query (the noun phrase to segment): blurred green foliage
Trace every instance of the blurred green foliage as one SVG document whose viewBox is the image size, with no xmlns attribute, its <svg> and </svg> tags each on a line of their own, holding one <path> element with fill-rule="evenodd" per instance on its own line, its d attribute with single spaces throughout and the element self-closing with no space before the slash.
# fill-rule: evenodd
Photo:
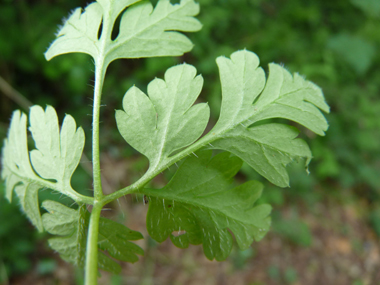
<svg viewBox="0 0 380 285">
<path fill-rule="evenodd" d="M 298 72 L 321 87 L 332 110 L 328 117 L 330 128 L 326 137 L 319 138 L 308 132 L 304 136 L 312 148 L 314 159 L 310 167 L 311 174 L 307 177 L 303 168 L 297 165 L 290 167 L 292 189 L 278 189 L 267 183 L 262 201 L 278 205 L 305 203 L 311 205 L 323 195 L 354 191 L 360 199 L 364 199 L 369 210 L 368 220 L 380 236 L 380 68 L 380 2 L 376 0 L 337 0 L 333 1 L 271 0 L 199 0 L 201 11 L 199 18 L 204 26 L 200 32 L 189 35 L 195 44 L 193 51 L 180 58 L 161 58 L 138 60 L 121 60 L 111 64 L 104 88 L 103 102 L 108 106 L 102 109 L 101 148 L 116 158 L 136 155 L 135 151 L 127 146 L 117 131 L 113 110 L 120 108 L 123 95 L 134 83 L 144 91 L 146 84 L 155 77 L 160 77 L 168 67 L 184 61 L 194 65 L 205 78 L 205 85 L 201 98 L 210 102 L 215 121 L 221 105 L 220 87 L 215 57 L 222 55 L 229 56 L 234 50 L 246 48 L 257 53 L 266 71 L 268 62 L 282 63 L 290 72 Z M 86 137 L 90 138 L 93 71 L 91 59 L 87 55 L 73 54 L 59 57 L 47 63 L 42 54 L 54 38 L 57 26 L 70 10 L 88 3 L 82 0 L 32 1 L 3 0 L 0 4 L 0 75 L 33 103 L 44 105 L 51 104 L 56 108 L 61 121 L 65 113 L 70 113 L 86 131 Z M 285 220 L 275 214 L 274 223 L 276 231 L 298 244 L 309 245 L 311 237 L 309 230 L 301 221 Z M 16 228 L 7 228 L 24 222 L 18 220 L 14 206 L 10 206 L 0 197 L 2 217 L 12 216 L 16 220 L 9 224 L 0 221 L 0 233 L 8 232 L 11 238 L 20 234 Z M 5 137 L 5 130 L 13 109 L 21 108 L 0 92 L 0 138 Z M 91 188 L 89 178 L 80 173 L 77 180 L 82 189 Z M 242 171 L 244 177 L 259 179 L 258 175 L 245 166 Z M 299 226 L 300 236 L 288 231 L 293 223 Z M 290 283 L 297 275 L 289 271 L 286 277 Z M 147 165 L 143 157 L 136 165 Z M 86 152 L 91 153 L 88 138 Z M 19 253 L 24 256 L 27 251 Z M 10 250 L 24 250 L 15 248 Z"/>
<path fill-rule="evenodd" d="M 20 215 L 19 208 L 17 204 L 17 198 L 14 204 L 8 203 L 4 196 L 4 188 L 2 184 L 0 186 L 0 255 L 0 284 L 6 284 L 8 276 L 23 274 L 32 268 L 31 255 L 36 250 L 35 246 L 37 239 L 36 233 L 33 228 L 29 223 L 25 216 Z"/>
<path fill-rule="evenodd" d="M 291 242 L 297 245 L 306 247 L 311 245 L 312 241 L 312 236 L 309 228 L 307 224 L 305 223 L 294 214 L 291 218 L 285 219 L 280 216 L 278 212 L 275 212 L 273 216 L 273 225 L 272 223 L 273 230 L 289 240 Z"/>
</svg>

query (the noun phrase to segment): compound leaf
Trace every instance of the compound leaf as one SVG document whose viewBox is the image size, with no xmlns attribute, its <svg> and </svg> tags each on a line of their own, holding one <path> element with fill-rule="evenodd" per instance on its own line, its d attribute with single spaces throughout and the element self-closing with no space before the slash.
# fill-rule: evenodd
<svg viewBox="0 0 380 285">
<path fill-rule="evenodd" d="M 138 261 L 138 258 L 137 254 L 142 255 L 145 253 L 138 245 L 128 241 L 143 239 L 143 237 L 141 233 L 132 230 L 123 225 L 108 219 L 100 218 L 99 229 L 99 237 L 98 244 L 99 248 L 108 253 L 112 257 L 118 260 L 126 262 L 131 262 L 133 263 Z"/>
<path fill-rule="evenodd" d="M 85 263 L 85 259 L 87 235 L 90 215 L 84 204 L 76 210 L 67 207 L 57 202 L 51 201 L 44 201 L 42 205 L 48 212 L 41 217 L 45 228 L 48 232 L 59 237 L 53 237 L 48 240 L 50 246 L 60 254 L 63 259 L 79 267 L 83 268 Z M 129 241 L 143 238 L 141 234 L 113 221 L 100 217 L 98 247 L 99 247 L 98 258 L 98 268 L 118 274 L 121 269 L 120 265 L 104 253 L 106 252 L 112 257 L 119 260 L 129 262 L 136 262 L 138 259 L 137 254 L 142 255 L 144 252 L 140 247 Z"/>
<path fill-rule="evenodd" d="M 15 111 L 13 114 L 9 131 L 8 136 L 4 141 L 4 145 L 2 151 L 2 179 L 6 180 L 6 197 L 11 202 L 14 189 L 20 200 L 21 207 L 34 226 L 40 231 L 43 231 L 42 223 L 39 209 L 38 194 L 38 190 L 43 187 L 38 183 L 39 181 L 30 164 L 28 152 L 26 127 L 27 117 L 19 111 Z"/>
<path fill-rule="evenodd" d="M 86 236 L 86 230 L 88 226 L 88 215 L 85 206 L 81 206 L 76 210 L 67 207 L 58 202 L 46 200 L 42 203 L 42 207 L 46 209 L 47 213 L 42 216 L 43 223 L 46 231 L 52 234 L 62 236 L 51 238 L 48 241 L 51 248 L 58 252 L 63 259 L 80 267 L 83 267 L 85 260 Z"/>
<path fill-rule="evenodd" d="M 266 81 L 264 70 L 259 67 L 259 58 L 253 53 L 245 50 L 236 52 L 229 59 L 222 57 L 217 59 L 221 77 L 223 96 L 220 118 L 212 131 L 198 141 L 196 146 L 192 146 L 192 151 L 203 147 L 226 150 L 235 154 L 245 161 L 260 174 L 276 185 L 283 187 L 289 186 L 289 179 L 286 169 L 287 164 L 295 160 L 304 160 L 306 169 L 311 159 L 311 152 L 306 143 L 297 137 L 299 133 L 295 128 L 286 125 L 264 122 L 264 120 L 276 118 L 287 119 L 303 125 L 319 135 L 323 135 L 329 126 L 321 111 L 328 112 L 329 108 L 325 101 L 320 88 L 296 74 L 293 76 L 281 66 L 271 63 L 269 77 Z M 183 157 L 181 149 L 189 145 L 199 138 L 206 126 L 210 110 L 203 104 L 198 104 L 189 109 L 201 90 L 203 81 L 200 76 L 194 78 L 196 70 L 187 64 L 170 68 L 165 75 L 165 81 L 156 78 L 148 86 L 148 97 L 134 86 L 126 94 L 123 101 L 124 111 L 117 111 L 116 115 L 119 131 L 129 144 L 149 158 L 152 171 L 159 167 L 170 163 L 171 156 L 176 150 L 179 158 Z"/>
<path fill-rule="evenodd" d="M 306 160 L 305 164 L 308 165 L 312 157 L 310 149 L 304 140 L 297 138 L 299 132 L 296 128 L 281 124 L 272 124 L 274 123 L 247 128 L 239 125 L 224 135 L 222 139 L 217 140 L 212 143 L 213 148 L 220 148 L 231 152 L 243 159 L 254 169 L 260 174 L 276 185 L 283 187 L 289 186 L 289 177 L 285 167 L 294 160 Z"/>
<path fill-rule="evenodd" d="M 148 1 L 143 1 L 133 6 L 123 14 L 120 25 L 120 32 L 117 38 L 111 43 L 110 48 L 109 61 L 119 58 L 134 58 L 158 56 L 179 56 L 191 50 L 193 45 L 187 37 L 175 31 L 192 32 L 200 30 L 201 26 L 200 22 L 194 18 L 199 12 L 199 5 L 192 0 L 183 0 L 178 4 L 171 4 L 169 0 L 160 0 L 154 10 L 152 4 Z"/>
<path fill-rule="evenodd" d="M 99 52 L 96 44 L 98 40 L 98 34 L 103 15 L 102 6 L 95 2 L 86 7 L 85 12 L 80 8 L 76 9 L 65 22 L 57 34 L 57 39 L 54 41 L 45 54 L 45 57 L 49 60 L 58 55 L 68 53 L 79 52 L 88 54 L 95 58 Z"/>
<path fill-rule="evenodd" d="M 178 56 L 191 50 L 193 46 L 190 40 L 178 31 L 189 32 L 198 31 L 201 27 L 199 21 L 193 17 L 199 13 L 199 5 L 192 0 L 183 0 L 178 4 L 171 4 L 169 0 L 160 0 L 154 10 L 150 1 L 130 0 L 100 0 L 87 6 L 83 12 L 81 8 L 76 9 L 66 22 L 58 33 L 57 38 L 49 48 L 45 55 L 48 60 L 58 55 L 73 52 L 79 52 L 91 55 L 96 61 L 99 57 L 103 57 L 106 66 L 115 59 L 122 58 L 133 58 L 163 56 Z M 112 40 L 111 35 L 116 20 L 120 13 L 123 13 L 121 18 L 119 34 L 116 39 Z M 121 12 L 126 8 L 128 8 L 125 12 Z"/>
<path fill-rule="evenodd" d="M 33 225 L 37 228 L 39 232 L 43 232 L 43 227 L 40 213 L 39 208 L 38 191 L 40 190 L 41 186 L 35 183 L 33 183 L 20 179 L 19 184 L 14 187 L 14 190 L 20 200 L 21 207 Z"/>
<path fill-rule="evenodd" d="M 217 60 L 220 71 L 223 98 L 220 117 L 215 127 L 211 132 L 213 136 L 212 148 L 224 149 L 233 153 L 244 160 L 259 173 L 276 185 L 284 187 L 289 185 L 289 178 L 284 166 L 293 160 L 305 159 L 307 166 L 311 158 L 310 150 L 305 142 L 296 138 L 299 132 L 285 125 L 275 124 L 266 124 L 260 125 L 254 124 L 266 119 L 279 118 L 288 119 L 303 125 L 312 131 L 323 136 L 328 127 L 327 121 L 319 109 L 328 113 L 329 108 L 325 101 L 320 88 L 296 74 L 292 75 L 284 68 L 276 64 L 270 64 L 270 74 L 266 82 L 264 71 L 259 66 L 259 58 L 253 53 L 245 50 L 233 53 L 230 59 L 221 56 Z"/>
<path fill-rule="evenodd" d="M 130 145 L 149 158 L 151 168 L 155 168 L 160 163 L 166 159 L 175 151 L 189 145 L 199 138 L 205 129 L 207 125 L 210 113 L 208 105 L 204 103 L 197 104 L 192 106 L 199 95 L 203 84 L 203 79 L 201 75 L 196 76 L 196 70 L 192 65 L 183 64 L 168 69 L 165 75 L 165 80 L 159 79 L 153 80 L 148 86 L 148 97 L 136 87 L 132 87 L 125 95 L 123 101 L 123 110 L 116 111 L 116 117 L 118 129 L 124 138 Z"/>
<path fill-rule="evenodd" d="M 318 108 L 328 113 L 329 107 L 325 102 L 321 89 L 311 82 L 307 81 L 298 74 L 291 75 L 286 69 L 277 64 L 269 64 L 270 71 L 268 80 L 266 81 L 264 72 L 259 65 L 259 58 L 252 52 L 244 50 L 233 53 L 230 59 L 223 57 L 218 57 L 217 62 L 219 67 L 222 86 L 222 91 L 223 97 L 220 118 L 215 129 L 226 129 L 238 124 L 245 124 L 249 125 L 262 120 L 272 118 L 283 118 L 291 120 L 303 125 L 319 135 L 323 135 L 328 126 L 326 120 Z"/>
<path fill-rule="evenodd" d="M 159 243 L 170 237 L 173 243 L 178 247 L 185 248 L 190 244 L 203 244 L 204 253 L 208 259 L 225 260 L 230 253 L 232 246 L 232 236 L 228 229 L 232 231 L 240 248 L 245 249 L 249 247 L 254 240 L 260 240 L 269 229 L 271 206 L 265 205 L 253 206 L 256 200 L 261 196 L 262 184 L 256 181 L 250 181 L 234 188 L 229 187 L 233 178 L 240 168 L 243 161 L 236 157 L 231 157 L 229 153 L 225 152 L 217 155 L 211 159 L 212 151 L 201 151 L 195 156 L 188 157 L 179 168 L 172 180 L 163 189 L 146 189 L 140 190 L 149 198 L 149 208 L 147 218 L 147 226 L 149 234 Z"/>
<path fill-rule="evenodd" d="M 30 128 L 36 145 L 36 149 L 31 151 L 30 155 L 32 166 L 30 162 L 27 141 L 27 116 L 19 111 L 14 112 L 12 118 L 8 136 L 5 140 L 2 152 L 2 178 L 6 180 L 6 195 L 9 201 L 11 201 L 14 189 L 20 200 L 22 209 L 40 232 L 43 229 L 39 208 L 38 195 L 38 190 L 42 188 L 51 188 L 76 200 L 79 194 L 74 191 L 70 184 L 70 180 L 73 173 L 79 162 L 83 150 L 84 142 L 84 131 L 80 128 L 77 129 L 74 119 L 68 115 L 65 117 L 61 131 L 59 131 L 58 119 L 55 111 L 52 107 L 48 106 L 45 113 L 42 108 L 38 106 L 33 106 L 30 111 Z M 45 179 L 51 179 L 56 181 L 54 182 Z"/>
<path fill-rule="evenodd" d="M 80 127 L 77 129 L 75 121 L 70 115 L 66 115 L 60 131 L 59 124 L 57 115 L 53 107 L 47 106 L 45 111 L 39 106 L 33 106 L 30 110 L 30 129 L 35 143 L 36 149 L 31 151 L 30 156 L 33 167 L 40 176 L 45 179 L 52 179 L 56 180 L 56 186 L 65 191 L 72 191 L 70 183 L 71 178 L 80 161 L 84 146 L 84 130 Z"/>
</svg>

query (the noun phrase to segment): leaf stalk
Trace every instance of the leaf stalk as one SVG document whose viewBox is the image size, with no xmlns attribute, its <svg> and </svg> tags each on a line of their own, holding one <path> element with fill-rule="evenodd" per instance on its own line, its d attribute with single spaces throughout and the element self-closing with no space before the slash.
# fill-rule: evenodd
<svg viewBox="0 0 380 285">
<path fill-rule="evenodd" d="M 92 153 L 93 175 L 94 201 L 94 206 L 91 213 L 86 250 L 85 277 L 85 285 L 94 285 L 98 284 L 97 280 L 98 274 L 98 239 L 100 214 L 102 209 L 105 204 L 103 200 L 104 194 L 103 194 L 101 177 L 100 160 L 100 146 L 99 142 L 100 124 L 100 112 L 102 91 L 106 72 L 109 63 L 105 61 L 107 53 L 106 52 L 113 26 L 112 19 L 110 19 L 110 14 L 105 11 L 103 21 L 103 27 L 101 37 L 99 40 L 99 52 L 97 58 L 95 58 L 95 79 L 94 98 L 93 111 L 92 134 Z"/>
<path fill-rule="evenodd" d="M 88 231 L 88 235 L 86 252 L 85 275 L 85 285 L 94 285 L 98 284 L 97 280 L 98 276 L 98 241 L 99 223 L 100 215 L 103 205 L 102 203 L 95 203 L 91 213 Z"/>
</svg>

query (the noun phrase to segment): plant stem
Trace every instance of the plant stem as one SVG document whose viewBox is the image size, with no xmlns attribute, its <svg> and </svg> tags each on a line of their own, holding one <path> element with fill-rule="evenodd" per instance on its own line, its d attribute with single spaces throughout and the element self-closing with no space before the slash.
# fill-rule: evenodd
<svg viewBox="0 0 380 285">
<path fill-rule="evenodd" d="M 85 285 L 97 285 L 98 269 L 98 240 L 99 222 L 101 210 L 104 205 L 102 202 L 103 194 L 101 181 L 100 160 L 99 131 L 100 129 L 100 112 L 101 96 L 105 74 L 104 59 L 100 57 L 99 58 L 95 65 L 95 77 L 94 100 L 93 111 L 92 134 L 92 153 L 93 175 L 94 201 L 94 205 L 91 213 L 87 239 L 85 273 Z"/>
<path fill-rule="evenodd" d="M 93 173 L 93 177 L 94 197 L 96 201 L 101 201 L 103 195 L 101 182 L 100 161 L 99 133 L 100 115 L 101 94 L 103 86 L 105 72 L 104 71 L 103 60 L 99 60 L 102 62 L 97 62 L 95 68 L 96 68 L 95 79 L 94 100 L 93 111 L 92 134 L 92 153 Z"/>
<path fill-rule="evenodd" d="M 175 155 L 168 159 L 157 168 L 155 169 L 149 170 L 137 181 L 133 184 L 129 186 L 119 190 L 104 197 L 103 203 L 106 204 L 128 194 L 135 193 L 139 191 L 143 187 L 152 179 L 160 173 L 172 165 L 189 155 L 198 150 L 209 143 L 219 138 L 216 136 L 210 135 L 211 132 L 205 136 L 198 141 L 181 152 Z"/>
<path fill-rule="evenodd" d="M 98 276 L 98 240 L 99 222 L 101 210 L 104 204 L 102 202 L 103 194 L 101 182 L 100 161 L 99 132 L 101 95 L 104 78 L 104 73 L 103 61 L 100 65 L 97 61 L 95 67 L 96 68 L 95 77 L 94 101 L 93 110 L 92 135 L 92 153 L 93 175 L 94 201 L 94 205 L 91 213 L 87 239 L 85 271 L 85 285 L 96 285 Z"/>
<path fill-rule="evenodd" d="M 95 203 L 91 213 L 88 232 L 87 244 L 86 253 L 85 276 L 85 285 L 96 285 L 98 276 L 98 239 L 99 223 L 100 215 L 103 205 L 102 203 Z"/>
<path fill-rule="evenodd" d="M 104 13 L 102 35 L 99 41 L 99 52 L 97 58 L 94 58 L 95 62 L 95 80 L 94 97 L 93 110 L 92 133 L 92 154 L 93 174 L 94 204 L 90 219 L 86 249 L 85 280 L 86 285 L 97 285 L 98 269 L 98 243 L 99 221 L 102 207 L 106 204 L 102 202 L 104 197 L 102 188 L 100 164 L 100 148 L 99 144 L 100 122 L 100 113 L 101 97 L 106 70 L 109 62 L 105 63 L 106 55 L 106 48 L 111 35 L 113 26 L 109 17 L 109 13 Z"/>
</svg>

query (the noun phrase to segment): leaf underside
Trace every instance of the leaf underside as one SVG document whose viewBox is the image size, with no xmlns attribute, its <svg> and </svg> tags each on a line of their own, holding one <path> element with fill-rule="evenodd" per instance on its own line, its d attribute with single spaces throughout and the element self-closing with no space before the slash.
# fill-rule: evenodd
<svg viewBox="0 0 380 285">
<path fill-rule="evenodd" d="M 42 216 L 43 224 L 48 233 L 59 236 L 48 239 L 51 248 L 58 252 L 63 259 L 81 268 L 84 268 L 86 248 L 87 236 L 90 214 L 87 210 L 85 205 L 81 206 L 76 210 L 67 207 L 57 202 L 51 201 L 44 201 L 42 205 L 48 212 Z M 98 246 L 99 250 L 98 255 L 98 268 L 117 274 L 121 272 L 120 264 L 113 259 L 128 262 L 135 262 L 139 260 L 137 255 L 143 255 L 144 251 L 138 246 L 130 241 L 144 238 L 140 233 L 132 230 L 123 225 L 104 218 L 100 218 Z"/>
<path fill-rule="evenodd" d="M 116 119 L 120 133 L 129 144 L 148 158 L 150 162 L 150 169 L 161 169 L 169 164 L 173 155 L 181 157 L 181 152 L 192 154 L 185 148 L 198 139 L 193 149 L 220 149 L 228 151 L 220 154 L 211 159 L 211 150 L 198 152 L 185 160 L 167 186 L 161 189 L 145 189 L 141 190 L 149 199 L 147 222 L 148 231 L 152 238 L 161 242 L 169 237 L 176 246 L 184 248 L 192 244 L 202 244 L 206 257 L 210 259 L 224 260 L 231 251 L 233 234 L 240 248 L 245 249 L 255 240 L 260 240 L 269 229 L 271 207 L 267 205 L 252 206 L 262 193 L 262 186 L 259 182 L 251 181 L 234 188 L 229 187 L 232 179 L 239 169 L 243 160 L 264 177 L 278 186 L 285 187 L 289 185 L 289 178 L 285 167 L 294 160 L 304 160 L 306 169 L 312 157 L 310 150 L 306 142 L 298 138 L 299 132 L 294 126 L 264 121 L 273 118 L 287 119 L 302 125 L 319 135 L 323 135 L 329 126 L 321 111 L 330 112 L 320 88 L 296 74 L 292 76 L 285 68 L 271 63 L 268 80 L 259 64 L 259 59 L 254 53 L 244 50 L 233 53 L 230 58 L 221 57 L 217 59 L 222 85 L 222 107 L 218 122 L 210 132 L 199 139 L 209 119 L 208 109 L 195 115 L 190 119 L 185 115 L 193 110 L 202 110 L 202 104 L 192 105 L 200 92 L 203 83 L 192 66 L 184 64 L 170 68 L 165 75 L 165 80 L 155 79 L 148 85 L 148 96 L 133 86 L 126 94 L 123 100 L 123 110 L 116 111 Z"/>
<path fill-rule="evenodd" d="M 254 240 L 258 241 L 265 235 L 269 228 L 271 207 L 267 205 L 253 206 L 257 199 L 261 196 L 262 184 L 256 181 L 247 182 L 232 189 L 231 185 L 234 176 L 240 169 L 242 162 L 238 157 L 231 157 L 229 153 L 225 152 L 217 155 L 211 159 L 212 151 L 200 151 L 194 156 L 188 157 L 179 168 L 172 180 L 163 189 L 144 189 L 140 191 L 149 197 L 149 208 L 147 218 L 147 225 L 148 231 L 152 238 L 160 243 L 170 237 L 173 243 L 180 248 L 185 248 L 192 244 L 196 245 L 203 244 L 204 253 L 208 259 L 221 261 L 227 258 L 232 248 L 232 231 L 240 248 L 245 249 L 249 247 Z"/>
<path fill-rule="evenodd" d="M 269 124 L 257 125 L 258 122 L 268 119 L 278 118 L 291 120 L 302 125 L 319 135 L 323 135 L 329 126 L 321 111 L 329 112 L 329 108 L 325 101 L 321 89 L 311 82 L 307 81 L 298 74 L 291 75 L 286 69 L 276 64 L 269 64 L 270 73 L 267 81 L 263 70 L 259 66 L 259 59 L 254 53 L 245 50 L 232 53 L 231 59 L 223 57 L 217 59 L 222 85 L 222 107 L 220 117 L 215 127 L 211 132 L 219 137 L 212 143 L 212 147 L 230 151 L 244 160 L 259 173 L 273 183 L 282 187 L 289 186 L 289 178 L 285 168 L 288 163 L 294 160 L 305 159 L 306 168 L 311 159 L 311 153 L 306 143 L 302 140 L 297 138 L 299 132 L 294 128 L 281 124 Z"/>
<path fill-rule="evenodd" d="M 30 110 L 30 129 L 35 143 L 36 149 L 32 150 L 29 155 L 27 140 L 27 116 L 19 111 L 14 112 L 12 118 L 8 136 L 4 141 L 4 146 L 2 150 L 2 179 L 6 180 L 6 196 L 10 202 L 12 198 L 13 191 L 15 191 L 20 200 L 21 207 L 32 223 L 36 226 L 39 231 L 43 231 L 43 227 L 39 210 L 38 191 L 42 188 L 50 188 L 63 194 L 69 195 L 75 192 L 72 188 L 70 184 L 71 177 L 77 166 L 81 157 L 84 145 L 84 133 L 81 128 L 77 128 L 74 120 L 70 115 L 66 115 L 60 131 L 59 127 L 58 120 L 54 107 L 48 106 L 45 111 L 40 106 L 33 106 Z"/>
<path fill-rule="evenodd" d="M 125 95 L 123 101 L 123 110 L 116 111 L 116 118 L 118 129 L 126 141 L 133 147 L 149 158 L 151 168 L 153 168 L 167 159 L 173 152 L 189 145 L 198 139 L 204 131 L 207 125 L 210 114 L 209 106 L 204 103 L 197 104 L 192 106 L 199 95 L 203 85 L 203 80 L 202 76 L 196 76 L 196 69 L 192 66 L 186 64 L 182 64 L 171 68 L 165 73 L 165 80 L 157 79 L 153 80 L 148 86 L 148 97 L 136 87 L 132 87 Z"/>
<path fill-rule="evenodd" d="M 132 0 L 121 0 L 113 1 L 99 0 L 88 5 L 84 11 L 80 8 L 76 9 L 66 21 L 58 33 L 57 38 L 49 48 L 45 55 L 48 60 L 61 54 L 76 52 L 90 54 L 96 61 L 101 55 L 107 65 L 117 58 L 133 58 L 167 56 L 179 56 L 191 50 L 193 45 L 189 39 L 179 32 L 194 32 L 201 29 L 201 23 L 193 17 L 199 13 L 199 5 L 192 0 L 183 0 L 178 4 L 171 4 L 169 0 L 160 0 L 154 9 L 150 1 Z M 103 32 L 98 30 L 105 27 L 113 27 L 117 18 L 122 13 L 118 36 L 113 41 L 110 37 L 110 30 Z M 97 38 L 100 33 L 101 37 Z"/>
<path fill-rule="evenodd" d="M 289 178 L 285 167 L 292 161 L 304 160 L 306 169 L 312 157 L 311 152 L 306 142 L 298 138 L 299 131 L 294 127 L 283 124 L 264 122 L 269 119 L 287 119 L 302 125 L 319 135 L 323 135 L 329 126 L 321 111 L 329 112 L 329 107 L 325 102 L 321 89 L 297 74 L 292 75 L 280 65 L 271 64 L 268 80 L 259 64 L 259 60 L 255 53 L 244 50 L 232 53 L 231 58 L 219 57 L 217 61 L 219 67 L 222 86 L 222 106 L 219 119 L 214 128 L 199 141 L 198 148 L 221 149 L 231 152 L 246 162 L 260 174 L 271 182 L 281 187 L 289 187 Z M 116 112 L 117 125 L 121 134 L 130 145 L 150 159 L 150 169 L 158 168 L 168 162 L 174 151 L 178 151 L 191 144 L 200 137 L 207 124 L 209 113 L 208 107 L 203 103 L 192 106 L 202 87 L 201 76 L 195 76 L 195 68 L 185 64 L 169 68 L 165 75 L 165 80 L 155 79 L 148 86 L 148 97 L 137 88 L 133 86 L 126 94 L 123 101 L 124 110 Z"/>
</svg>

